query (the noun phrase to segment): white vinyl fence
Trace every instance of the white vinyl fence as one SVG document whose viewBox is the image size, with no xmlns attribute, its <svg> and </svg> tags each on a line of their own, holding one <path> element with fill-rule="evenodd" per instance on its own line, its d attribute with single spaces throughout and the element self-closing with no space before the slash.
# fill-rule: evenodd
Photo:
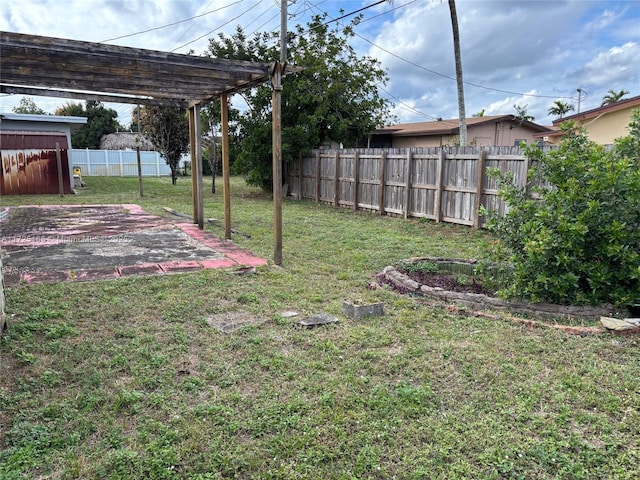
<svg viewBox="0 0 640 480">
<path fill-rule="evenodd" d="M 121 177 L 138 175 L 137 164 L 137 152 L 133 150 L 106 150 L 70 149 L 70 162 L 72 167 L 80 167 L 82 176 L 116 176 Z M 142 176 L 151 177 L 169 176 L 171 172 L 169 167 L 159 153 L 154 151 L 140 151 Z M 180 163 L 180 168 L 189 158 L 187 154 Z"/>
</svg>

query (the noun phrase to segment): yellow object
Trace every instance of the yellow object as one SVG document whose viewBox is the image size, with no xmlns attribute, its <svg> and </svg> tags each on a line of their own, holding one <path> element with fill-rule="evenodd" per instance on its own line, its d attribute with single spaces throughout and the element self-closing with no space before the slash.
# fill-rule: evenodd
<svg viewBox="0 0 640 480">
<path fill-rule="evenodd" d="M 81 176 L 81 168 L 76 166 L 73 167 L 73 172 L 74 176 Z"/>
</svg>

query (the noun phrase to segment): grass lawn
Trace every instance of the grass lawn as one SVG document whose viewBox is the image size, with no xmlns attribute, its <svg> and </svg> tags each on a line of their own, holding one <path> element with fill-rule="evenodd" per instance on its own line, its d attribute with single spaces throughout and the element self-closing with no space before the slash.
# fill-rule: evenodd
<svg viewBox="0 0 640 480">
<path fill-rule="evenodd" d="M 286 200 L 283 207 L 283 267 L 260 267 L 255 275 L 237 276 L 217 269 L 172 276 L 129 278 L 103 282 L 40 284 L 7 290 L 10 329 L 0 342 L 0 479 L 71 479 L 458 479 L 634 479 L 640 477 L 640 353 L 638 337 L 608 336 L 579 337 L 548 329 L 532 330 L 506 322 L 459 316 L 424 298 L 403 297 L 387 290 L 370 290 L 367 283 L 382 267 L 412 256 L 477 257 L 488 234 L 463 227 L 359 213 L 304 201 Z M 138 203 L 150 213 L 163 214 L 164 205 L 185 213 L 191 212 L 190 179 L 145 179 L 145 198 L 137 196 L 137 178 L 85 178 L 89 186 L 74 196 L 2 197 L 3 204 L 106 203 Z M 271 198 L 233 178 L 231 212 L 233 228 L 252 237 L 233 236 L 235 243 L 271 260 L 273 256 L 272 207 Z M 225 335 L 209 325 L 208 316 L 241 312 L 266 320 Z M 344 299 L 385 302 L 385 317 L 348 319 L 339 315 Z M 303 315 L 327 312 L 341 317 L 340 324 L 311 329 L 294 328 L 296 319 L 282 319 L 279 312 L 296 309 Z M 222 195 L 205 193 L 205 218 L 223 218 Z M 217 235 L 223 229 L 207 225 Z"/>
</svg>

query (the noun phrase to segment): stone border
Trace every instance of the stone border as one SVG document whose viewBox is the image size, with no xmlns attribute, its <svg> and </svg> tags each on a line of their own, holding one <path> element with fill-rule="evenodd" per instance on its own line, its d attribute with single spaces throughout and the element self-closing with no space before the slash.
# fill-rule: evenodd
<svg viewBox="0 0 640 480">
<path fill-rule="evenodd" d="M 452 302 L 479 310 L 500 310 L 523 314 L 532 314 L 549 317 L 567 316 L 565 317 L 599 318 L 603 316 L 611 316 L 616 313 L 613 306 L 607 305 L 597 307 L 583 306 L 569 306 L 545 303 L 531 303 L 524 301 L 507 301 L 481 294 L 455 292 L 421 284 L 415 281 L 392 266 L 388 266 L 376 277 L 383 278 L 392 284 L 411 292 L 435 298 L 447 302 Z M 420 261 L 435 261 L 436 259 L 420 258 Z M 405 262 L 417 261 L 415 259 L 410 259 Z M 474 263 L 474 260 L 467 263 Z"/>
</svg>

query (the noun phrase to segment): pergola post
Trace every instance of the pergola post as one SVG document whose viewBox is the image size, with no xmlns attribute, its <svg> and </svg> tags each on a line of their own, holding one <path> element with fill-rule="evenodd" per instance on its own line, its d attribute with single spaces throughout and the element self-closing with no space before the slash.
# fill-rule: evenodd
<svg viewBox="0 0 640 480">
<path fill-rule="evenodd" d="M 195 104 L 189 108 L 190 153 L 192 174 L 192 188 L 193 210 L 193 224 L 197 223 L 200 229 L 204 229 L 203 195 L 202 186 L 202 168 L 201 133 L 200 105 Z"/>
<path fill-rule="evenodd" d="M 231 239 L 230 197 L 229 146 L 229 130 L 228 107 L 228 99 L 226 93 L 222 93 L 220 97 L 221 107 L 221 120 L 222 150 L 223 187 L 224 226 L 225 237 L 226 241 Z"/>
</svg>

